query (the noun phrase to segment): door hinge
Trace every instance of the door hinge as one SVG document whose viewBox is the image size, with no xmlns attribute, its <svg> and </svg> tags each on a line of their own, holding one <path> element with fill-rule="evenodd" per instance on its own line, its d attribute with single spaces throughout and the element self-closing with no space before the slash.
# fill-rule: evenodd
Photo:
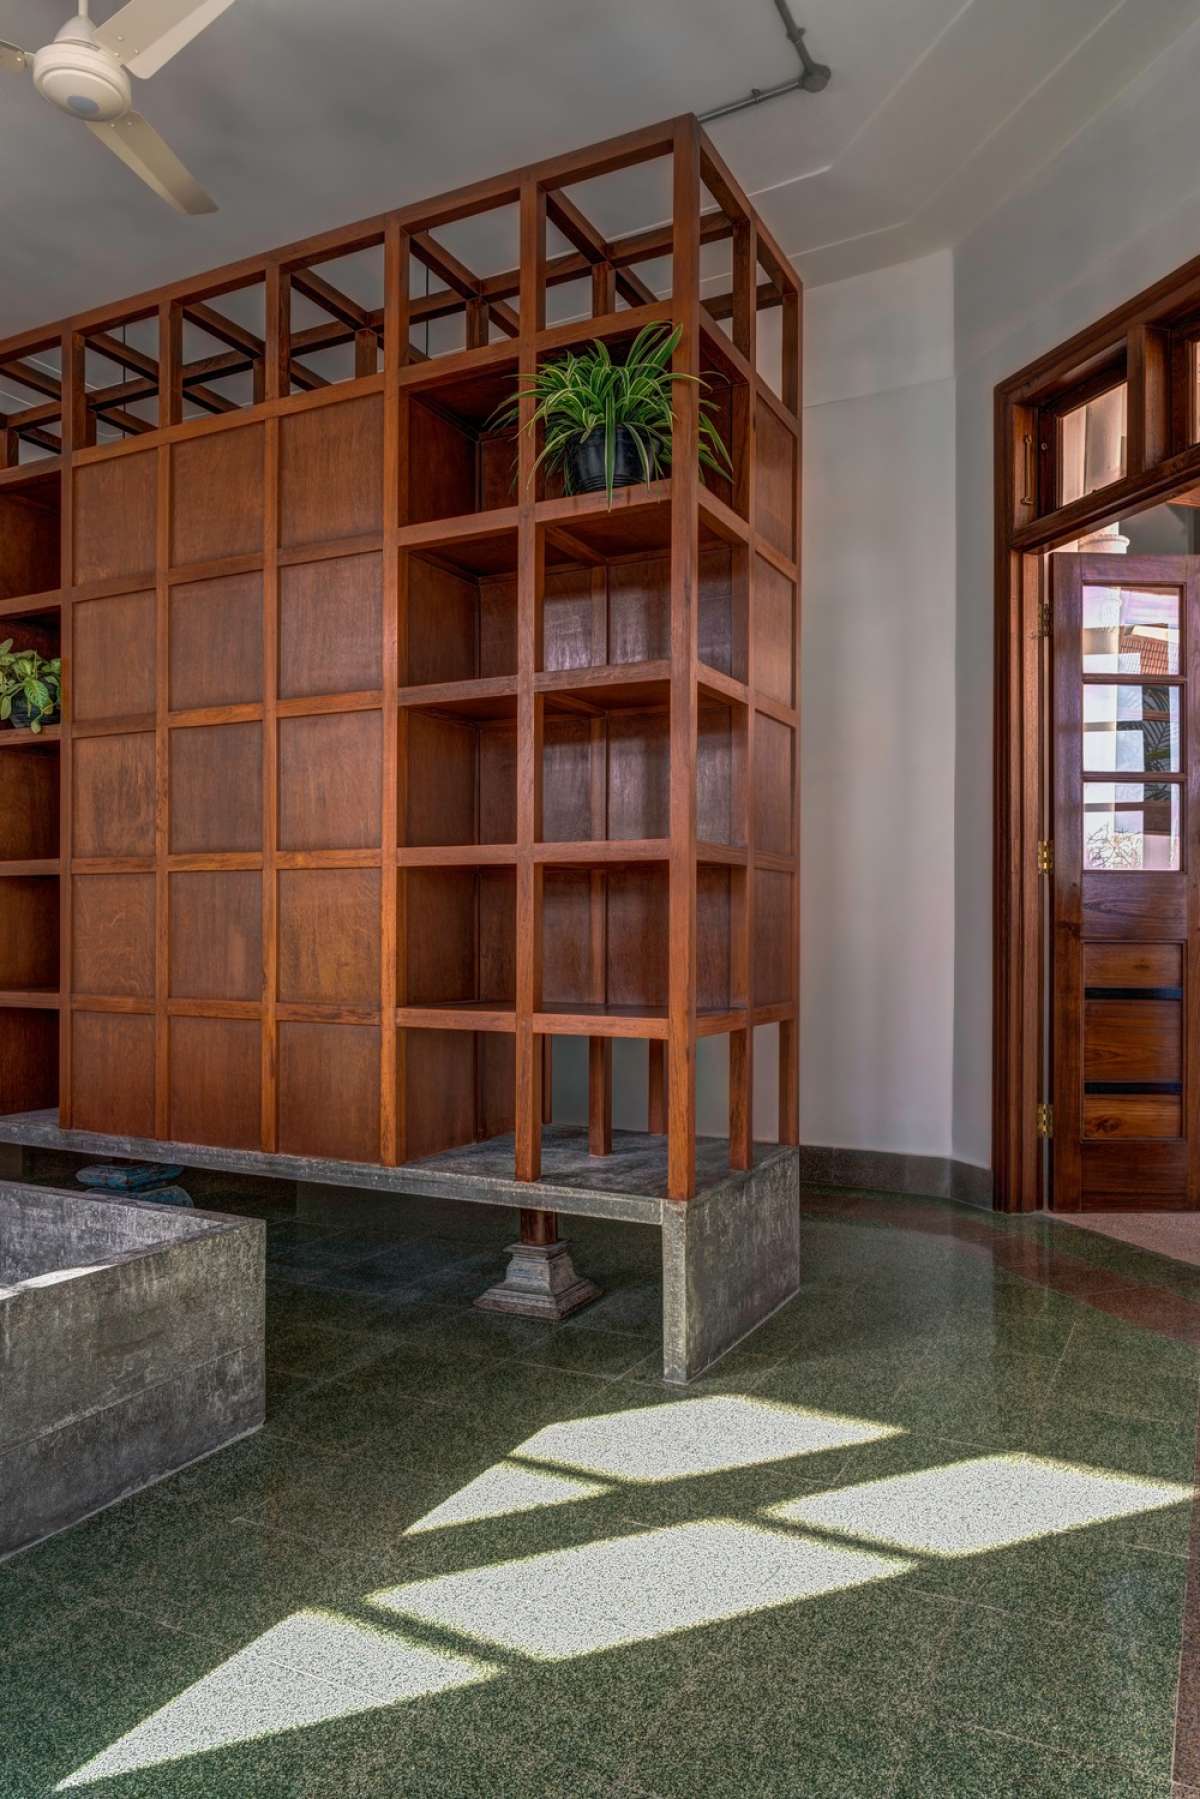
<svg viewBox="0 0 1200 1799">
<path fill-rule="evenodd" d="M 1049 873 L 1054 871 L 1054 840 L 1038 840 L 1036 864 L 1038 873 Z"/>
<path fill-rule="evenodd" d="M 1052 635 L 1053 619 L 1052 601 L 1048 599 L 1042 599 L 1039 604 L 1038 623 L 1038 636 L 1046 639 Z"/>
<path fill-rule="evenodd" d="M 1052 1104 L 1047 1102 L 1040 1102 L 1036 1110 L 1036 1126 L 1038 1138 L 1049 1139 L 1054 1137 L 1054 1109 Z"/>
</svg>

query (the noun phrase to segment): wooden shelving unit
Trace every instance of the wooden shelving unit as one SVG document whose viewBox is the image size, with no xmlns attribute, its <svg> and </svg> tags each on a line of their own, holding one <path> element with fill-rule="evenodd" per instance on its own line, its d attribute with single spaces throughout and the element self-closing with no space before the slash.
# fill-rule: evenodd
<svg viewBox="0 0 1200 1799">
<path fill-rule="evenodd" d="M 689 116 L 0 343 L 0 371 L 43 369 L 42 399 L 0 432 L 0 632 L 22 623 L 63 651 L 69 705 L 62 729 L 33 742 L 0 733 L 0 970 L 0 1109 L 53 1104 L 52 1063 L 60 1059 L 63 1125 L 153 1138 L 395 1164 L 511 1130 L 517 1179 L 538 1179 L 549 1040 L 588 1038 L 592 1151 L 607 1148 L 613 1038 L 648 1041 L 651 1128 L 668 1132 L 671 1196 L 694 1193 L 696 1043 L 707 1034 L 730 1037 L 730 1163 L 750 1166 L 755 1031 L 778 1027 L 781 1140 L 796 1141 L 798 491 L 800 468 L 800 288 L 793 271 L 697 124 Z M 496 432 L 492 416 L 542 359 L 601 336 L 616 354 L 650 322 L 682 326 L 676 367 L 705 380 L 734 460 L 732 479 L 703 476 L 696 456 L 697 388 L 680 385 L 670 478 L 605 497 L 564 495 L 535 472 L 532 434 Z M 675 198 L 672 224 L 610 244 L 580 210 L 591 183 L 666 162 Z M 454 223 L 495 212 L 519 221 L 517 265 L 477 275 L 442 240 Z M 759 314 L 782 317 L 779 391 L 759 368 Z M 334 272 L 375 259 L 383 304 L 335 285 Z M 731 245 L 729 292 L 701 284 L 701 245 Z M 576 318 L 547 325 L 547 301 L 570 282 L 583 292 Z M 122 382 L 96 387 L 89 356 L 119 357 L 132 327 Z M 667 261 L 671 293 L 649 290 L 637 266 Z M 296 295 L 329 315 L 300 327 Z M 61 1006 L 61 1058 L 45 1034 Z"/>
<path fill-rule="evenodd" d="M 50 725 L 37 734 L 0 726 L 0 983 L 0 1110 L 11 1111 L 53 1106 L 58 1096 L 60 885 L 60 727 Z M 61 474 L 40 464 L 28 469 L 0 471 L 0 637 L 50 657 L 60 652 L 60 606 Z"/>
</svg>

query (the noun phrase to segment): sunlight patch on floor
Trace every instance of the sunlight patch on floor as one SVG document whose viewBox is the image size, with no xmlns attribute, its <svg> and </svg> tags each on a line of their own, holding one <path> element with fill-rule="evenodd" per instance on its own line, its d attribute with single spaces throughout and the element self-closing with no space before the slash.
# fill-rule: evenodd
<svg viewBox="0 0 1200 1799">
<path fill-rule="evenodd" d="M 719 1473 L 743 1467 L 854 1446 L 902 1434 L 897 1426 L 733 1395 L 717 1395 L 574 1419 L 549 1425 L 511 1452 L 516 1456 L 559 1465 L 593 1475 L 637 1482 L 653 1482 Z"/>
<path fill-rule="evenodd" d="M 608 1486 L 502 1461 L 493 1466 L 408 1527 L 405 1536 L 561 1504 L 601 1497 L 612 1490 Z"/>
<path fill-rule="evenodd" d="M 394 1613 L 543 1661 L 581 1656 L 896 1576 L 914 1566 L 907 1560 L 805 1539 L 725 1518 L 657 1529 L 415 1582 L 372 1594 L 369 1603 Z"/>
<path fill-rule="evenodd" d="M 376 1629 L 330 1612 L 304 1611 L 291 1615 L 209 1673 L 64 1780 L 55 1790 L 68 1790 L 144 1768 L 218 1750 L 491 1679 L 500 1670 L 481 1660 L 433 1649 L 405 1638 L 398 1630 Z"/>
<path fill-rule="evenodd" d="M 982 1553 L 1192 1500 L 1193 1488 L 1014 1453 L 992 1455 L 885 1478 L 790 1501 L 767 1508 L 763 1515 L 781 1521 L 866 1539 L 914 1553 L 953 1557 Z"/>
</svg>

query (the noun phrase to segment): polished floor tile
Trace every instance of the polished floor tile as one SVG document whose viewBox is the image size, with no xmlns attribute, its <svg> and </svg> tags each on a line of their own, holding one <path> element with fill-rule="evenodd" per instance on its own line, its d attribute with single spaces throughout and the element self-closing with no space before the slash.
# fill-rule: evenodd
<svg viewBox="0 0 1200 1799">
<path fill-rule="evenodd" d="M 269 1193 L 251 1198 L 268 1220 L 269 1419 L 264 1431 L 0 1566 L 0 1794 L 7 1799 L 77 1790 L 110 1799 L 748 1799 L 1007 1799 L 1168 1799 L 1192 1505 L 1200 1367 L 1189 1268 L 1155 1284 L 1149 1251 L 1035 1220 L 999 1219 L 944 1202 L 833 1194 L 805 1201 L 805 1279 L 798 1297 L 688 1390 L 661 1383 L 661 1283 L 655 1232 L 580 1221 L 576 1264 L 605 1287 L 602 1299 L 560 1327 L 477 1312 L 471 1302 L 502 1266 L 511 1220 L 422 1200 L 397 1215 L 367 1199 L 349 1215 L 292 1218 Z"/>
</svg>

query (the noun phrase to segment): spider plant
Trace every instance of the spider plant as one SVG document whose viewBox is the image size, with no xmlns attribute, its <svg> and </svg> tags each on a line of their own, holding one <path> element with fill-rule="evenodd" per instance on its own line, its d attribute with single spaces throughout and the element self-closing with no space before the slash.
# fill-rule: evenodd
<svg viewBox="0 0 1200 1799">
<path fill-rule="evenodd" d="M 706 385 L 698 376 L 672 371 L 670 363 L 682 331 L 652 324 L 636 334 L 623 361 L 614 361 L 605 342 L 596 339 L 584 350 L 541 364 L 532 382 L 498 410 L 491 423 L 495 428 L 515 429 L 523 398 L 536 403 L 528 428 L 544 427 L 544 445 L 534 465 L 561 471 L 566 493 L 605 490 L 611 508 L 614 488 L 656 479 L 670 468 L 673 424 L 672 389 L 677 381 Z M 699 459 L 702 466 L 723 477 L 733 473 L 729 452 L 712 417 L 713 403 L 699 399 Z"/>
<path fill-rule="evenodd" d="M 12 638 L 0 643 L 0 720 L 39 734 L 44 723 L 52 722 L 58 713 L 61 695 L 61 663 L 58 658 L 44 659 L 33 649 L 14 651 Z"/>
</svg>

